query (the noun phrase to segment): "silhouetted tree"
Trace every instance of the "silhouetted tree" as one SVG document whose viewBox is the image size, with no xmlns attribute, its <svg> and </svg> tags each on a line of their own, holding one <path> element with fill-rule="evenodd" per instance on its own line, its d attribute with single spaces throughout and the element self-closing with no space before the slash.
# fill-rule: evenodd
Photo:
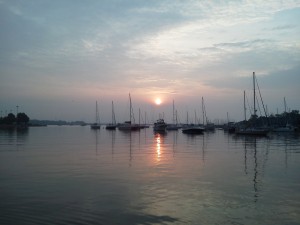
<svg viewBox="0 0 300 225">
<path fill-rule="evenodd" d="M 17 122 L 20 123 L 27 124 L 29 121 L 30 120 L 28 116 L 24 113 L 18 113 L 17 118 Z"/>
<path fill-rule="evenodd" d="M 9 113 L 7 116 L 2 119 L 3 124 L 7 124 L 10 125 L 15 123 L 16 122 L 16 118 L 14 114 L 13 113 Z"/>
</svg>

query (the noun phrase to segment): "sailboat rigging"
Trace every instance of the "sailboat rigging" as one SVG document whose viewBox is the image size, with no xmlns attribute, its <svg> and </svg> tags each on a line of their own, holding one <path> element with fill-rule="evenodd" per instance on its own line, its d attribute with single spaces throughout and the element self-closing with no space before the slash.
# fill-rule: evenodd
<svg viewBox="0 0 300 225">
<path fill-rule="evenodd" d="M 204 99 L 202 96 L 202 105 L 203 121 L 203 125 L 205 130 L 208 131 L 213 131 L 215 130 L 215 126 L 214 123 L 213 123 L 209 121 L 207 116 L 206 113 L 206 109 L 204 101 Z"/>
<path fill-rule="evenodd" d="M 115 130 L 117 126 L 116 123 L 115 114 L 114 109 L 114 105 L 112 100 L 112 119 L 111 123 L 106 125 L 106 129 L 109 130 Z"/>
<path fill-rule="evenodd" d="M 236 130 L 236 134 L 251 135 L 267 135 L 267 134 L 269 131 L 269 129 L 262 127 L 258 126 L 257 116 L 256 103 L 256 83 L 255 72 L 253 72 L 253 114 L 248 122 L 246 119 L 246 108 L 245 99 L 246 99 L 244 90 L 244 115 L 245 116 L 244 127 L 241 128 L 241 127 Z M 259 92 L 260 94 L 260 89 Z"/>
<path fill-rule="evenodd" d="M 96 103 L 96 114 L 95 123 L 91 124 L 91 129 L 100 129 L 101 125 L 100 124 L 100 119 L 99 114 L 97 100 Z"/>
<path fill-rule="evenodd" d="M 177 130 L 181 127 L 178 125 L 177 115 L 177 111 L 175 111 L 174 99 L 173 102 L 173 111 L 172 120 L 172 124 L 168 124 L 166 128 L 168 130 Z"/>
<path fill-rule="evenodd" d="M 129 94 L 130 107 L 129 112 L 129 121 L 126 121 L 118 126 L 119 131 L 120 130 L 129 131 L 139 130 L 140 128 L 140 126 L 138 124 L 132 123 L 133 114 L 131 98 L 130 93 Z"/>
<path fill-rule="evenodd" d="M 273 129 L 274 132 L 295 132 L 297 130 L 296 127 L 295 127 L 289 123 L 287 112 L 287 106 L 285 96 L 284 99 L 284 113 L 285 121 L 285 125 L 278 126 Z"/>
</svg>

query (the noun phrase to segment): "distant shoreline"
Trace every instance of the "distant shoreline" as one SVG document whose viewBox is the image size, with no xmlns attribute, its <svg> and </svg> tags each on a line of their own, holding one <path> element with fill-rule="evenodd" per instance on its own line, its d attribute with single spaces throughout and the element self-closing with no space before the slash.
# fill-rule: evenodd
<svg viewBox="0 0 300 225">
<path fill-rule="evenodd" d="M 84 126 L 89 124 L 83 121 L 73 121 L 69 122 L 62 120 L 42 120 L 32 119 L 34 120 L 30 120 L 28 125 L 32 127 L 44 126 L 53 125 L 59 125 L 57 126 L 66 125 L 79 125 Z"/>
</svg>

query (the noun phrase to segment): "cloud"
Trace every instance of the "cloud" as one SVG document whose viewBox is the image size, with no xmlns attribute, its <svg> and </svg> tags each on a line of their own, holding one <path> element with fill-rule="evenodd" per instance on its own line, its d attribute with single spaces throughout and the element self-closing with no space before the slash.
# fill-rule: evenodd
<svg viewBox="0 0 300 225">
<path fill-rule="evenodd" d="M 274 42 L 273 40 L 263 39 L 256 39 L 254 40 L 242 41 L 238 42 L 224 43 L 219 43 L 214 45 L 214 47 L 224 49 L 249 49 L 266 47 L 268 45 L 273 43 Z"/>
<path fill-rule="evenodd" d="M 161 93 L 166 96 L 170 94 L 191 96 L 206 93 L 236 92 L 248 84 L 247 80 L 255 70 L 258 76 L 273 77 L 278 73 L 292 71 L 299 65 L 300 58 L 299 31 L 297 22 L 300 4 L 298 1 L 250 1 L 225 1 L 221 2 L 188 0 L 184 1 L 171 0 L 161 1 L 144 1 L 134 0 L 129 2 L 111 0 L 82 2 L 78 1 L 40 1 L 31 0 L 24 2 L 2 1 L 0 5 L 0 23 L 1 27 L 0 46 L 0 71 L 1 85 L 5 87 L 6 97 L 15 86 L 24 91 L 30 96 L 42 96 L 51 95 L 51 89 L 65 97 L 76 96 L 80 93 L 78 97 L 85 96 L 90 99 L 94 96 L 107 95 L 123 95 L 131 90 L 136 92 L 140 98 L 146 95 Z M 286 80 L 283 88 L 289 89 L 289 84 Z M 278 83 L 283 77 L 278 76 Z"/>
<path fill-rule="evenodd" d="M 278 30 L 288 30 L 296 28 L 296 26 L 294 25 L 280 25 L 282 26 L 277 26 L 270 29 L 275 31 Z"/>
</svg>

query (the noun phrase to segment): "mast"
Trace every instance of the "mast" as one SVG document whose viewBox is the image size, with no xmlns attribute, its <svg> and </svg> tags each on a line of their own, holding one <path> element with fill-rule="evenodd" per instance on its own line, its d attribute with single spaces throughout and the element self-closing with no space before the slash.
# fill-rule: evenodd
<svg viewBox="0 0 300 225">
<path fill-rule="evenodd" d="M 187 125 L 189 123 L 189 119 L 188 110 L 187 113 Z"/>
<path fill-rule="evenodd" d="M 95 114 L 95 123 L 97 123 L 97 101 L 96 101 Z"/>
<path fill-rule="evenodd" d="M 287 111 L 287 106 L 285 96 L 284 99 L 284 115 L 286 118 L 286 124 L 288 124 L 288 120 Z"/>
<path fill-rule="evenodd" d="M 227 111 L 227 121 L 229 125 L 229 115 Z"/>
<path fill-rule="evenodd" d="M 246 122 L 246 104 L 245 100 L 246 96 L 245 93 L 245 89 L 244 92 L 244 118 Z"/>
<path fill-rule="evenodd" d="M 287 110 L 286 100 L 284 96 L 284 111 L 286 114 Z"/>
<path fill-rule="evenodd" d="M 130 92 L 129 94 L 130 108 L 130 118 L 129 116 L 130 120 L 130 124 L 131 124 L 132 112 L 132 106 Z"/>
<path fill-rule="evenodd" d="M 140 125 L 140 107 L 139 109 L 139 127 Z"/>
<path fill-rule="evenodd" d="M 253 94 L 254 106 L 254 117 L 256 117 L 256 94 L 255 85 L 256 87 L 255 82 L 255 72 L 253 72 L 253 87 L 254 93 L 253 91 L 254 96 Z"/>
<path fill-rule="evenodd" d="M 173 120 L 172 118 L 173 122 L 172 120 L 173 124 L 175 124 L 175 113 L 174 100 L 173 101 Z"/>
<path fill-rule="evenodd" d="M 202 107 L 203 121 L 203 127 L 204 125 L 204 100 L 202 95 Z"/>
<path fill-rule="evenodd" d="M 97 102 L 96 100 L 96 122 L 98 125 L 99 121 L 99 115 Z"/>
<path fill-rule="evenodd" d="M 112 124 L 116 124 L 115 118 L 114 107 L 113 100 L 112 102 Z"/>
<path fill-rule="evenodd" d="M 206 113 L 205 105 L 203 96 L 202 99 L 202 104 L 203 118 L 203 126 L 204 124 L 204 119 L 205 117 L 206 125 L 207 125 L 209 121 L 208 120 Z"/>
</svg>

